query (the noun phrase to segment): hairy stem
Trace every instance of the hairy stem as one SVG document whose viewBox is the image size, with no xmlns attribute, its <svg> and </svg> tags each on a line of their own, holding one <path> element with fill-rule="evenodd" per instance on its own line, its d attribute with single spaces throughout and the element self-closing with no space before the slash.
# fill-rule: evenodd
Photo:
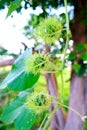
<svg viewBox="0 0 87 130">
<path fill-rule="evenodd" d="M 52 118 L 56 112 L 58 108 L 58 105 L 57 105 L 49 116 L 47 121 L 43 128 L 43 130 L 47 130 L 47 128 Z"/>
</svg>

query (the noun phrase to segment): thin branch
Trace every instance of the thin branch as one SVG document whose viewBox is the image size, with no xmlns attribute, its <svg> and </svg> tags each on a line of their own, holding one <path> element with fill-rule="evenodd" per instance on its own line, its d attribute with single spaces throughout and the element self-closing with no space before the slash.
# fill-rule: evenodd
<svg viewBox="0 0 87 130">
<path fill-rule="evenodd" d="M 0 61 L 0 67 L 12 65 L 15 61 L 15 57 L 14 59 L 11 59 Z"/>
</svg>

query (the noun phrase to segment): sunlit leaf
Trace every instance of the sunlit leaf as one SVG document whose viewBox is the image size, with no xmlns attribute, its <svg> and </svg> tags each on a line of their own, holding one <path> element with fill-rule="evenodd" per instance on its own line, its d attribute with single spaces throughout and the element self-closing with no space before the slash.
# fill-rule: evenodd
<svg viewBox="0 0 87 130">
<path fill-rule="evenodd" d="M 6 18 L 11 15 L 11 13 L 19 7 L 22 1 L 23 0 L 16 0 L 12 2 L 11 2 L 10 6 L 9 6 Z"/>
</svg>

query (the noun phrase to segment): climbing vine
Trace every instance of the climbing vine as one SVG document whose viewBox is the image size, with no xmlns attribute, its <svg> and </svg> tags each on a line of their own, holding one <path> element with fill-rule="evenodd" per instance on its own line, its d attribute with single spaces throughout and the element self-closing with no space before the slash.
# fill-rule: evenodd
<svg viewBox="0 0 87 130">
<path fill-rule="evenodd" d="M 71 35 L 69 27 L 69 20 L 67 6 L 67 0 L 64 0 L 65 9 L 66 13 L 65 12 L 66 20 L 66 29 L 63 25 L 62 22 L 59 18 L 52 16 L 47 17 L 42 21 L 40 23 L 35 29 L 34 36 L 38 39 L 42 39 L 44 43 L 44 47 L 47 44 L 51 49 L 51 45 L 55 44 L 55 42 L 62 38 L 63 32 L 63 31 L 67 32 L 65 34 L 65 38 L 66 42 L 65 43 L 65 47 L 63 51 L 63 59 L 59 58 L 59 59 L 51 52 L 47 53 L 45 50 L 41 52 L 35 52 L 34 54 L 31 48 L 27 48 L 24 53 L 19 56 L 13 65 L 11 71 L 8 75 L 3 81 L 0 87 L 0 89 L 4 89 L 7 87 L 11 90 L 13 90 L 19 92 L 18 96 L 8 105 L 6 107 L 0 117 L 0 120 L 4 122 L 10 123 L 14 122 L 16 126 L 17 130 L 26 130 L 30 129 L 33 125 L 35 121 L 36 116 L 40 114 L 41 112 L 45 110 L 49 110 L 50 106 L 54 103 L 56 103 L 56 105 L 52 113 L 48 113 L 42 122 L 42 123 L 40 127 L 44 130 L 46 130 L 54 114 L 59 107 L 63 107 L 67 108 L 71 110 L 78 115 L 81 119 L 83 122 L 87 116 L 83 116 L 78 112 L 72 108 L 71 108 L 67 106 L 63 103 L 63 81 L 64 83 L 63 75 L 63 71 L 66 66 L 65 62 L 69 61 L 72 61 L 72 65 L 74 69 L 78 76 L 81 76 L 87 72 L 87 63 L 86 65 L 84 61 L 85 61 L 87 60 L 87 47 L 86 47 L 81 44 L 79 44 L 74 52 L 72 51 L 67 55 L 67 51 L 69 44 L 69 42 Z M 62 87 L 62 96 L 59 97 L 61 98 L 53 97 L 47 93 L 41 92 L 28 91 L 32 88 L 34 88 L 35 83 L 37 82 L 41 74 L 45 74 L 46 73 L 60 73 L 61 77 Z M 22 0 L 15 0 L 17 1 L 11 3 L 8 10 L 7 17 L 21 4 Z M 47 121 L 44 125 L 44 123 L 47 118 Z M 85 53 L 83 53 L 83 50 L 85 50 Z M 77 54 L 79 55 L 75 55 L 75 53 Z M 19 93 L 21 92 L 22 94 Z"/>
</svg>

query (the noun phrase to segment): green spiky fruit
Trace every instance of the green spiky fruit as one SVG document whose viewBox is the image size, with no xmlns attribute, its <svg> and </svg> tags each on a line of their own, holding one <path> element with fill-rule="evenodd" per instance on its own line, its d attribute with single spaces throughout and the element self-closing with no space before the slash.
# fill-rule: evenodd
<svg viewBox="0 0 87 130">
<path fill-rule="evenodd" d="M 36 29 L 35 34 L 36 36 L 43 39 L 46 43 L 50 43 L 54 42 L 54 41 L 59 39 L 61 37 L 62 31 L 62 27 L 63 29 L 61 21 L 57 18 L 55 17 L 50 17 L 46 19 L 40 23 Z"/>
<path fill-rule="evenodd" d="M 47 110 L 50 106 L 51 102 L 51 98 L 50 95 L 49 95 L 45 93 L 40 92 L 38 93 L 32 93 L 27 99 L 26 103 L 30 109 L 33 109 L 36 113 L 40 113 L 44 110 Z"/>
<path fill-rule="evenodd" d="M 37 54 L 37 53 L 33 55 L 26 59 L 25 68 L 26 72 L 31 72 L 35 74 L 40 73 L 42 71 L 46 70 L 50 65 L 50 63 L 49 56 L 45 54 Z M 48 66 L 48 67 L 47 68 L 47 66 Z"/>
<path fill-rule="evenodd" d="M 37 95 L 35 101 L 36 106 L 41 106 L 46 105 L 46 96 L 43 94 L 39 95 Z"/>
</svg>

